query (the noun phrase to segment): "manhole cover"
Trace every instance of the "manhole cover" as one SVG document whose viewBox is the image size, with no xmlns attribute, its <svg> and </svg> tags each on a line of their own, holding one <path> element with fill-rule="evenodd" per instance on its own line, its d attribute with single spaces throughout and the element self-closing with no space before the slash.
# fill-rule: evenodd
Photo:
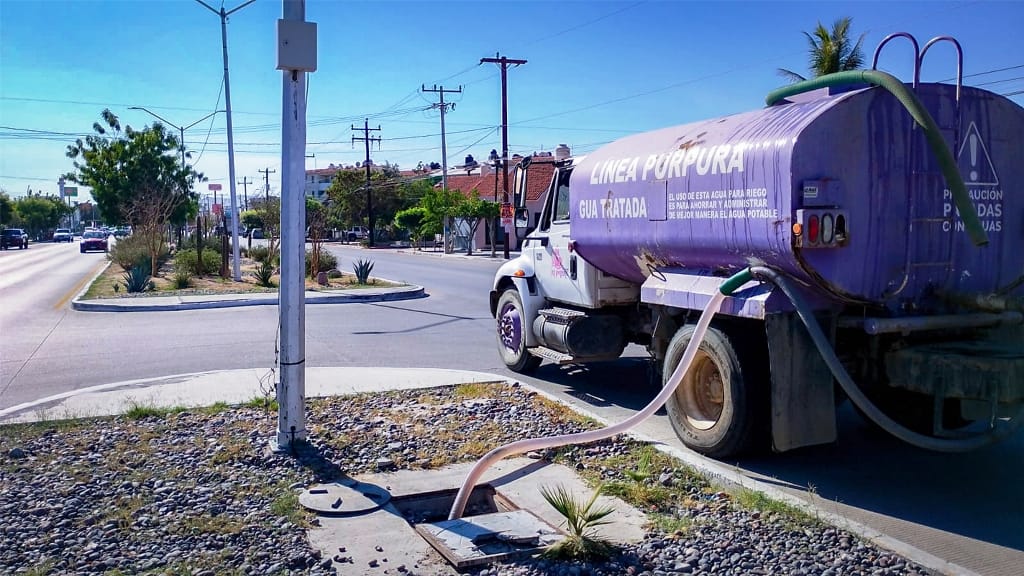
<svg viewBox="0 0 1024 576">
<path fill-rule="evenodd" d="M 322 515 L 351 515 L 369 512 L 381 507 L 389 501 L 391 496 L 388 491 L 376 485 L 359 482 L 352 480 L 346 480 L 337 482 L 315 485 L 304 491 L 299 495 L 299 503 L 306 508 Z"/>
<path fill-rule="evenodd" d="M 458 519 L 415 525 L 415 529 L 422 536 L 457 569 L 534 554 L 565 538 L 563 534 L 527 510 L 522 509 L 490 513 Z"/>
</svg>

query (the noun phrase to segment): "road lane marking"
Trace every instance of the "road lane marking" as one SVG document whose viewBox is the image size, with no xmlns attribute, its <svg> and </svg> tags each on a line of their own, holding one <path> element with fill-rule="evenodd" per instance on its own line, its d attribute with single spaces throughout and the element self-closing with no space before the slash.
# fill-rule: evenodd
<svg viewBox="0 0 1024 576">
<path fill-rule="evenodd" d="M 90 269 L 89 273 L 78 282 L 54 307 L 55 311 L 64 307 L 68 302 L 71 299 L 82 290 L 86 283 L 88 283 L 95 279 L 101 272 L 100 267 L 110 264 L 109 262 L 104 260 L 99 262 Z"/>
</svg>

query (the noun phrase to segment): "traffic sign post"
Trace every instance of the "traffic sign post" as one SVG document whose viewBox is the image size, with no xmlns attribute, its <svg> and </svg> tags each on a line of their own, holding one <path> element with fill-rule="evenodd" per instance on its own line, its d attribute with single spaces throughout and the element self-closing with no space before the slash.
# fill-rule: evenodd
<svg viewBox="0 0 1024 576">
<path fill-rule="evenodd" d="M 514 213 L 511 203 L 507 202 L 502 202 L 500 210 L 501 224 L 506 230 L 506 232 L 509 232 L 513 225 Z"/>
</svg>

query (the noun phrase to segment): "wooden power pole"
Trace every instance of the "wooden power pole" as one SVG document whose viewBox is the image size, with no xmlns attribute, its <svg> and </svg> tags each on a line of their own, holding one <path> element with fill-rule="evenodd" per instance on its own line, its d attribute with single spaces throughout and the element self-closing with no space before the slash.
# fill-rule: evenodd
<svg viewBox="0 0 1024 576">
<path fill-rule="evenodd" d="M 368 123 L 368 119 L 364 119 L 364 127 L 360 129 L 352 125 L 352 130 L 361 130 L 363 133 L 363 137 L 352 137 L 352 142 L 361 141 L 365 142 L 365 150 L 366 154 L 364 164 L 366 172 L 366 191 L 369 237 L 369 247 L 375 246 L 375 225 L 372 204 L 371 172 L 370 155 L 370 143 L 375 142 L 380 143 L 381 137 L 370 137 L 370 132 L 381 130 L 380 125 L 376 128 L 369 128 Z"/>
<path fill-rule="evenodd" d="M 502 56 L 498 53 L 495 58 L 482 58 L 479 63 L 494 63 L 499 65 L 501 69 L 502 99 L 502 163 L 504 173 L 502 178 L 503 204 L 509 203 L 508 175 L 508 137 L 507 130 L 508 126 L 507 115 L 507 69 L 509 65 L 519 66 L 528 62 L 522 59 L 512 59 Z M 512 231 L 507 229 L 504 244 L 504 258 L 509 260 L 509 238 Z"/>
</svg>

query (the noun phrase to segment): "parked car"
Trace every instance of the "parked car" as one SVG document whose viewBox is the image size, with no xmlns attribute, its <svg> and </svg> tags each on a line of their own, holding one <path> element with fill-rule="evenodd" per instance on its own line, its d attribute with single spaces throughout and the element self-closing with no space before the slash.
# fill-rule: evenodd
<svg viewBox="0 0 1024 576">
<path fill-rule="evenodd" d="M 249 235 L 251 239 L 264 239 L 264 233 L 262 228 L 254 228 L 249 231 Z"/>
<path fill-rule="evenodd" d="M 70 243 L 73 239 L 73 235 L 70 229 L 57 229 L 52 236 L 52 240 L 55 242 L 66 242 Z"/>
<path fill-rule="evenodd" d="M 345 232 L 345 235 L 348 241 L 353 241 L 365 239 L 369 237 L 369 232 L 368 228 L 361 226 L 354 226 Z"/>
<path fill-rule="evenodd" d="M 101 250 L 107 253 L 108 249 L 108 237 L 106 233 L 101 231 L 88 231 L 83 234 L 80 244 L 80 252 L 85 253 L 92 250 Z"/>
<path fill-rule="evenodd" d="M 113 234 L 115 238 L 121 238 L 126 237 L 130 235 L 130 231 L 125 227 L 118 227 Z"/>
<path fill-rule="evenodd" d="M 0 232 L 0 249 L 8 249 L 12 247 L 16 247 L 20 249 L 27 249 L 29 243 L 28 236 L 21 228 L 8 228 Z"/>
</svg>

